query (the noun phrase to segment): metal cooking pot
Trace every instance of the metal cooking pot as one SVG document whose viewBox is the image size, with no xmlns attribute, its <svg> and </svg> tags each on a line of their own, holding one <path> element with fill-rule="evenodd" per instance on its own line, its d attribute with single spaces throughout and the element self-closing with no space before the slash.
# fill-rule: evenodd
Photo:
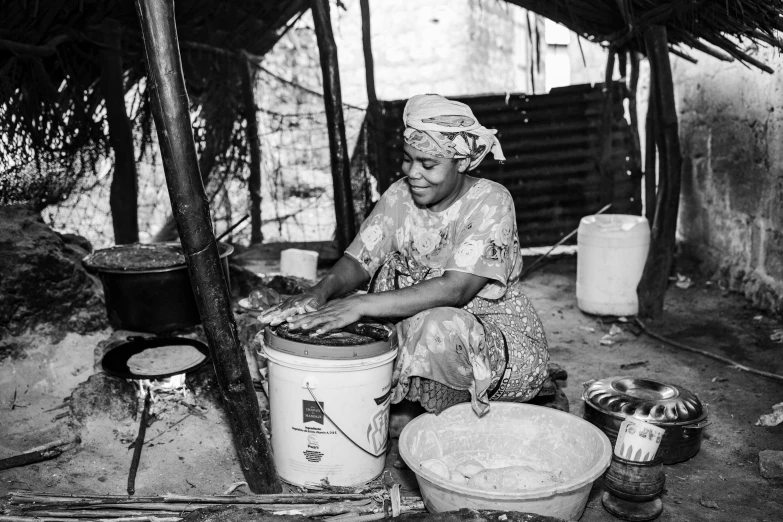
<svg viewBox="0 0 783 522">
<path fill-rule="evenodd" d="M 691 392 L 679 386 L 648 379 L 625 376 L 618 376 L 586 383 L 582 398 L 585 402 L 584 418 L 602 430 L 615 445 L 620 425 L 628 416 L 665 428 L 666 432 L 661 442 L 658 454 L 666 465 L 684 461 L 696 455 L 700 449 L 703 429 L 707 424 L 706 420 L 707 414 L 698 398 Z"/>
<path fill-rule="evenodd" d="M 179 244 L 162 243 L 122 245 L 95 251 L 83 260 L 88 270 L 97 274 L 102 283 L 109 322 L 113 328 L 158 334 L 195 326 L 201 322 L 184 258 Z M 161 253 L 170 254 L 179 248 L 179 256 L 158 259 L 149 266 L 121 266 L 123 255 L 132 256 L 133 249 L 143 249 L 153 255 Z M 228 257 L 235 249 L 227 243 L 218 243 L 219 254 L 226 281 L 229 285 Z M 110 254 L 115 262 L 108 264 L 101 262 Z"/>
</svg>

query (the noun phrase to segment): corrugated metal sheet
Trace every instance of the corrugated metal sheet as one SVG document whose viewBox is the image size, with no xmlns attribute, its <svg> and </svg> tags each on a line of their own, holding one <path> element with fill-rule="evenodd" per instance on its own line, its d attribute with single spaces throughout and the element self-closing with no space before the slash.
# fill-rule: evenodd
<svg viewBox="0 0 783 522">
<path fill-rule="evenodd" d="M 612 119 L 612 145 L 607 170 L 609 177 L 603 180 L 599 167 L 603 105 L 602 85 L 581 85 L 555 89 L 545 95 L 514 94 L 455 98 L 469 105 L 478 119 L 485 127 L 495 128 L 507 159 L 501 164 L 488 156 L 474 174 L 496 181 L 508 188 L 515 200 L 520 241 L 523 246 L 552 245 L 577 227 L 582 216 L 594 213 L 610 200 L 613 204 L 612 213 L 640 213 L 640 201 L 634 201 L 638 180 L 630 175 L 632 140 L 630 128 L 624 118 L 623 100 L 627 97 L 624 85 L 616 83 Z M 381 175 L 392 182 L 402 176 L 402 116 L 405 100 L 381 103 L 384 117 L 378 133 L 381 140 L 379 159 Z"/>
</svg>

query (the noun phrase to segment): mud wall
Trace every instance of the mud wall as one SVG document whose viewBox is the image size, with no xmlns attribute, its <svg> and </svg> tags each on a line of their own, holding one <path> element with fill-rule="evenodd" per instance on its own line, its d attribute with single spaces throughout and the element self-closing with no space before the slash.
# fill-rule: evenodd
<svg viewBox="0 0 783 522">
<path fill-rule="evenodd" d="M 674 77 L 680 120 L 680 132 L 684 161 L 681 207 L 678 227 L 684 249 L 699 258 L 705 271 L 724 279 L 732 290 L 741 291 L 760 308 L 783 311 L 783 58 L 770 49 L 758 49 L 755 56 L 777 71 L 773 76 L 735 63 L 724 63 L 701 54 L 696 65 L 679 60 L 674 63 Z"/>
</svg>

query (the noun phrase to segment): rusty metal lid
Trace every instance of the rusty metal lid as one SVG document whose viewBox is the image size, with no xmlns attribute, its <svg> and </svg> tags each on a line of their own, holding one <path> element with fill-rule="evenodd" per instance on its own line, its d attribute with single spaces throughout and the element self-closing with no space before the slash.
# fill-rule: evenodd
<svg viewBox="0 0 783 522">
<path fill-rule="evenodd" d="M 656 425 L 669 426 L 697 423 L 703 420 L 707 415 L 700 400 L 691 392 L 677 385 L 660 382 L 655 380 L 628 376 L 617 376 L 585 383 L 583 398 L 588 406 L 618 419 L 624 419 L 630 416 Z"/>
<path fill-rule="evenodd" d="M 367 358 L 385 354 L 397 348 L 396 331 L 393 326 L 377 323 L 363 323 L 359 322 L 340 330 L 334 331 L 321 335 L 313 335 L 304 331 L 291 331 L 288 324 L 284 323 L 276 327 L 266 327 L 264 335 L 264 342 L 268 347 L 278 351 L 302 357 L 318 359 L 354 359 Z"/>
</svg>

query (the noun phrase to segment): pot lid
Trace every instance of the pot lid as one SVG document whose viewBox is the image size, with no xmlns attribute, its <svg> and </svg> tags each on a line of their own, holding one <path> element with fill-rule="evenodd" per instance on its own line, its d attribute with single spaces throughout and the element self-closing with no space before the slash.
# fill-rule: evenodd
<svg viewBox="0 0 783 522">
<path fill-rule="evenodd" d="M 159 338 L 155 337 L 128 337 L 127 341 L 122 342 L 109 350 L 102 358 L 102 366 L 105 372 L 114 376 L 129 379 L 160 379 L 195 370 L 204 364 L 209 358 L 209 350 L 205 344 L 193 339 L 182 337 Z"/>
<path fill-rule="evenodd" d="M 289 326 L 286 322 L 274 328 L 266 327 L 264 337 L 265 343 L 268 347 L 281 352 L 303 357 L 319 359 L 345 359 L 368 358 L 384 354 L 396 348 L 396 331 L 393 326 L 377 323 L 365 323 L 359 322 L 339 330 L 329 332 L 323 335 L 316 336 L 306 332 L 289 330 Z"/>
<path fill-rule="evenodd" d="M 629 416 L 657 425 L 671 425 L 688 424 L 701 421 L 707 416 L 700 400 L 691 392 L 677 385 L 664 383 L 650 379 L 626 376 L 617 376 L 586 383 L 583 398 L 588 405 L 615 418 L 623 419 Z"/>
</svg>

